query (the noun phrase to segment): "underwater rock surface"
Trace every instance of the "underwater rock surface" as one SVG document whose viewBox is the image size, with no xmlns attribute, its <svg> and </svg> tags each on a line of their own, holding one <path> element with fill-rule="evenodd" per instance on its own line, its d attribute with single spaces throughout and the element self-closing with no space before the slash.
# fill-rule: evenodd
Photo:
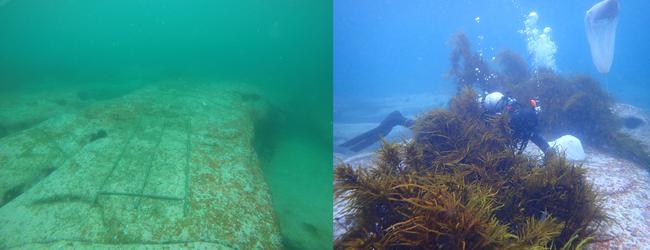
<svg viewBox="0 0 650 250">
<path fill-rule="evenodd" d="M 190 89 L 180 85 L 155 88 L 145 88 L 113 100 L 92 104 L 82 111 L 56 116 L 27 129 L 0 139 L 0 212 L 0 249 L 74 248 L 79 249 L 116 248 L 142 249 L 183 247 L 213 249 L 279 249 L 281 239 L 273 213 L 269 191 L 261 171 L 253 145 L 255 112 L 264 107 L 243 101 L 236 92 L 251 92 L 241 86 L 207 85 Z M 90 136 L 101 129 L 109 136 L 90 141 Z"/>
<path fill-rule="evenodd" d="M 578 138 L 570 135 L 565 135 L 555 140 L 548 143 L 550 146 L 557 149 L 560 152 L 564 153 L 568 160 L 576 161 L 580 161 L 584 160 L 586 156 L 581 142 Z"/>
<path fill-rule="evenodd" d="M 588 157 L 584 165 L 588 170 L 588 178 L 599 188 L 605 199 L 605 210 L 616 223 L 601 229 L 599 233 L 605 238 L 612 238 L 612 241 L 592 244 L 592 249 L 645 249 L 650 248 L 650 206 L 647 202 L 650 198 L 650 173 L 647 166 L 643 166 L 625 159 L 619 159 L 595 150 L 587 153 Z M 640 141 L 646 148 L 650 147 L 650 127 L 648 123 L 650 116 L 647 111 L 629 104 L 616 103 L 613 108 L 613 112 L 623 119 L 631 117 L 642 121 L 638 126 L 631 128 L 623 127 L 620 131 Z"/>
<path fill-rule="evenodd" d="M 647 202 L 650 198 L 650 174 L 647 169 L 633 162 L 623 159 L 619 159 L 605 153 L 594 150 L 587 150 L 587 157 L 583 165 L 587 170 L 587 179 L 592 182 L 603 198 L 604 211 L 612 219 L 612 223 L 600 228 L 597 234 L 597 240 L 611 240 L 590 244 L 589 249 L 650 249 L 650 206 Z"/>
<path fill-rule="evenodd" d="M 617 103 L 613 108 L 613 113 L 615 114 L 623 120 L 624 125 L 620 132 L 622 132 L 629 135 L 634 138 L 637 138 L 646 148 L 650 148 L 650 115 L 644 110 L 629 104 Z"/>
<path fill-rule="evenodd" d="M 59 91 L 55 90 L 47 92 L 33 92 L 17 94 L 10 92 L 0 92 L 0 138 L 7 136 L 13 133 L 21 131 L 32 127 L 50 118 L 67 113 L 78 111 L 85 103 L 78 100 L 70 90 L 66 89 Z"/>
<path fill-rule="evenodd" d="M 0 138 L 35 126 L 48 119 L 61 115 L 79 112 L 95 101 L 114 99 L 130 93 L 139 87 L 137 86 L 131 86 L 127 87 L 120 84 L 113 84 L 109 87 L 104 87 L 96 89 L 76 85 L 66 86 L 63 82 L 55 88 L 18 90 L 18 93 L 11 91 L 0 91 Z"/>
</svg>

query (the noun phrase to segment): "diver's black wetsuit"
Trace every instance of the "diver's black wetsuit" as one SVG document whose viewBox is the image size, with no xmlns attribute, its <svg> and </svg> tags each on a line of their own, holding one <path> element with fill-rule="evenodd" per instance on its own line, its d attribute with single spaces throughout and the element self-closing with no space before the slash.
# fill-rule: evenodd
<svg viewBox="0 0 650 250">
<path fill-rule="evenodd" d="M 538 120 L 536 112 L 531 106 L 523 105 L 518 103 L 514 103 L 506 109 L 510 115 L 510 125 L 513 132 L 513 138 L 517 147 L 515 150 L 520 154 L 525 148 L 529 140 L 536 144 L 546 154 L 550 144 L 539 134 L 538 126 Z M 389 133 L 394 126 L 401 125 L 409 128 L 415 123 L 413 120 L 403 117 L 399 111 L 393 111 L 381 122 L 379 126 L 356 137 L 341 144 L 342 147 L 346 147 L 356 152 L 360 151 L 378 141 Z"/>
<path fill-rule="evenodd" d="M 548 142 L 540 135 L 538 127 L 538 120 L 536 112 L 534 108 L 530 106 L 515 103 L 507 109 L 510 115 L 510 126 L 513 131 L 513 138 L 518 144 L 517 153 L 521 153 L 525 148 L 529 140 L 539 147 L 545 154 L 549 148 Z"/>
<path fill-rule="evenodd" d="M 341 144 L 342 147 L 350 148 L 353 151 L 358 152 L 380 140 L 384 136 L 388 135 L 393 128 L 398 125 L 404 126 L 409 128 L 415 123 L 414 120 L 406 118 L 398 111 L 393 111 L 381 122 L 379 126 Z"/>
</svg>

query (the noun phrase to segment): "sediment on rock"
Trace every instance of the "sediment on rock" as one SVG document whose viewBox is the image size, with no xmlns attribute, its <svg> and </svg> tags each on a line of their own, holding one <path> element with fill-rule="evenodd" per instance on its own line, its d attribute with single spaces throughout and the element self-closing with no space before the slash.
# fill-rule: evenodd
<svg viewBox="0 0 650 250">
<path fill-rule="evenodd" d="M 261 171 L 253 145 L 255 113 L 259 107 L 246 103 L 237 92 L 250 91 L 240 86 L 207 85 L 192 89 L 170 86 L 142 89 L 116 99 L 94 104 L 80 111 L 51 118 L 35 126 L 0 140 L 0 193 L 7 193 L 19 187 L 20 193 L 4 201 L 0 209 L 0 248 L 26 249 L 68 246 L 83 248 L 128 246 L 145 249 L 175 246 L 204 246 L 239 249 L 279 249 L 281 238 L 274 218 L 269 191 Z M 44 177 L 40 175 L 53 167 L 53 171 Z"/>
</svg>

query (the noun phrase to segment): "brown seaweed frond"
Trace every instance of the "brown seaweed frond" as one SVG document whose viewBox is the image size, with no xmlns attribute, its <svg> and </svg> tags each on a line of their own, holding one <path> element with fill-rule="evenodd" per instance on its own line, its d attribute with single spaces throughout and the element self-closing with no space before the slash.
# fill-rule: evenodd
<svg viewBox="0 0 650 250">
<path fill-rule="evenodd" d="M 522 83 L 526 81 L 530 78 L 530 73 L 527 62 L 518 54 L 511 50 L 507 49 L 500 52 L 496 57 L 495 62 L 499 67 L 499 76 L 501 81 L 508 84 L 514 84 L 514 85 Z"/>
<path fill-rule="evenodd" d="M 483 82 L 476 71 L 492 74 L 486 63 L 470 50 L 468 39 L 461 34 L 454 38 L 456 47 L 452 53 L 452 69 L 450 73 L 458 83 L 458 92 L 449 104 L 449 109 L 433 110 L 417 118 L 414 127 L 414 140 L 400 144 L 384 143 L 374 164 L 365 168 L 339 164 L 336 170 L 335 194 L 338 201 L 346 204 L 346 213 L 353 215 L 354 220 L 350 230 L 334 242 L 336 249 L 579 249 L 592 240 L 598 227 L 609 219 L 603 213 L 601 199 L 586 178 L 584 168 L 567 161 L 561 153 L 547 153 L 543 163 L 529 156 L 514 154 L 508 115 L 492 116 L 482 113 L 472 86 L 488 91 L 499 83 L 516 98 L 522 100 L 538 96 L 544 110 L 541 116 L 541 124 L 547 134 L 568 133 L 587 138 L 584 142 L 617 145 L 629 150 L 627 154 L 638 159 L 650 158 L 643 147 L 636 141 L 617 132 L 617 119 L 609 109 L 613 103 L 610 97 L 600 89 L 597 82 L 587 77 L 563 77 L 550 70 L 539 69 L 527 79 L 522 60 L 510 52 L 503 52 L 498 62 L 502 65 L 499 81 L 492 77 Z"/>
<path fill-rule="evenodd" d="M 526 222 L 517 233 L 517 241 L 518 245 L 524 245 L 529 246 L 533 249 L 545 249 L 549 247 L 548 244 L 557 237 L 561 233 L 564 223 L 558 221 L 551 216 L 546 217 L 546 218 L 539 220 L 533 217 L 526 218 Z"/>
<path fill-rule="evenodd" d="M 400 170 L 401 160 L 400 146 L 396 143 L 390 143 L 386 141 L 383 141 L 381 146 L 377 152 L 377 158 L 376 162 L 378 174 L 385 175 L 391 175 L 398 174 Z"/>
<path fill-rule="evenodd" d="M 453 172 L 446 174 L 429 174 L 413 171 L 397 173 L 379 170 L 377 166 L 367 169 L 360 168 L 354 169 L 348 165 L 339 165 L 336 170 L 336 185 L 337 197 L 347 203 L 349 212 L 354 213 L 354 223 L 353 228 L 335 242 L 336 249 L 547 249 L 561 232 L 564 224 L 551 216 L 540 219 L 529 216 L 514 230 L 506 222 L 499 219 L 496 214 L 502 207 L 497 190 L 479 183 L 466 182 L 466 173 L 458 166 L 450 166 Z M 378 172 L 391 175 L 376 179 L 368 178 L 374 175 L 383 175 Z"/>
<path fill-rule="evenodd" d="M 448 77 L 454 77 L 459 90 L 460 89 L 465 86 L 478 86 L 487 91 L 493 91 L 499 89 L 499 82 L 491 70 L 487 63 L 485 63 L 480 55 L 472 51 L 470 43 L 466 35 L 462 32 L 454 35 L 450 42 L 453 46 L 450 59 L 451 68 L 448 73 Z"/>
<path fill-rule="evenodd" d="M 406 249 L 548 249 L 558 247 L 575 249 L 591 239 L 598 224 L 605 219 L 595 193 L 586 180 L 583 169 L 570 163 L 561 154 L 548 154 L 543 166 L 538 160 L 514 153 L 509 145 L 511 140 L 506 116 L 486 116 L 475 110 L 476 98 L 470 88 L 463 88 L 450 104 L 450 110 L 434 110 L 419 117 L 415 124 L 415 140 L 400 144 L 384 143 L 373 166 L 355 169 L 348 165 L 339 165 L 336 170 L 335 194 L 338 200 L 348 205 L 345 212 L 353 215 L 354 221 L 352 229 L 336 240 L 335 248 Z"/>
<path fill-rule="evenodd" d="M 517 176 L 513 176 L 513 184 L 510 188 L 504 200 L 508 201 L 504 205 L 505 210 L 513 214 L 502 214 L 501 219 L 517 225 L 523 223 L 526 217 L 536 217 L 541 219 L 550 215 L 564 223 L 561 233 L 553 238 L 554 245 L 561 246 L 567 244 L 574 234 L 578 234 L 577 239 L 581 240 L 590 237 L 595 233 L 596 225 L 606 220 L 600 201 L 591 184 L 586 181 L 585 170 L 581 167 L 570 164 L 562 155 L 552 155 L 547 158 L 544 167 L 533 168 L 530 172 Z M 520 213 L 514 213 L 517 209 Z"/>
<path fill-rule="evenodd" d="M 406 171 L 412 171 L 419 172 L 424 171 L 427 167 L 427 162 L 425 161 L 423 148 L 419 146 L 415 141 L 411 140 L 412 141 L 404 142 L 403 150 L 403 161 Z"/>
<path fill-rule="evenodd" d="M 451 68 L 448 74 L 455 78 L 459 90 L 465 87 L 475 87 L 483 91 L 501 91 L 523 102 L 531 98 L 537 98 L 540 102 L 543 111 L 540 115 L 540 122 L 539 126 L 547 137 L 554 138 L 567 134 L 571 134 L 583 140 L 585 144 L 608 150 L 622 157 L 626 157 L 646 166 L 650 166 L 650 151 L 644 147 L 639 147 L 639 141 L 633 138 L 624 138 L 619 132 L 622 125 L 621 119 L 611 111 L 615 102 L 611 96 L 601 88 L 601 84 L 591 77 L 582 75 L 564 76 L 558 74 L 552 70 L 541 68 L 531 72 L 522 58 L 510 50 L 504 50 L 497 57 L 496 61 L 498 71 L 493 69 L 477 54 L 471 50 L 470 42 L 464 34 L 460 33 L 451 38 L 454 48 L 451 53 Z"/>
<path fill-rule="evenodd" d="M 465 117 L 471 119 L 479 119 L 483 112 L 478 101 L 478 96 L 472 88 L 468 86 L 464 86 L 458 91 L 457 95 L 453 96 L 449 104 L 449 110 L 454 113 Z"/>
<path fill-rule="evenodd" d="M 343 248 L 365 248 L 374 246 L 383 235 L 386 228 L 402 217 L 396 210 L 396 205 L 392 200 L 396 194 L 392 188 L 408 180 L 408 176 L 401 174 L 399 167 L 401 163 L 400 148 L 395 144 L 383 143 L 377 162 L 377 167 L 371 169 L 355 168 L 347 164 L 342 164 L 336 167 L 334 191 L 335 199 L 340 203 L 346 204 L 341 212 L 356 219 L 352 229 L 336 244 Z"/>
<path fill-rule="evenodd" d="M 506 225 L 501 225 L 493 215 L 496 205 L 494 201 L 495 193 L 476 184 L 465 185 L 461 179 L 455 179 L 455 185 L 442 185 L 443 180 L 402 185 L 395 188 L 404 189 L 398 199 L 404 204 L 405 219 L 389 227 L 385 236 L 381 241 L 382 245 L 387 246 L 415 247 L 427 249 L 439 248 L 444 249 L 465 249 L 469 248 L 482 249 L 498 248 L 514 236 L 508 232 Z"/>
</svg>

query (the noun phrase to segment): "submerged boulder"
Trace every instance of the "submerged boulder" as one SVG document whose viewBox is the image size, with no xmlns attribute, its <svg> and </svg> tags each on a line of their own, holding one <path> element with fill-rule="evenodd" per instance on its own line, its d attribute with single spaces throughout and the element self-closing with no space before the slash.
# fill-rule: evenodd
<svg viewBox="0 0 650 250">
<path fill-rule="evenodd" d="M 192 90 L 182 87 L 169 86 L 143 89 L 114 100 L 92 105 L 80 112 L 54 117 L 28 129 L 0 139 L 0 194 L 5 194 L 0 202 L 0 249 L 69 248 L 119 248 L 140 249 L 189 247 L 212 249 L 279 249 L 281 238 L 274 218 L 269 190 L 265 182 L 252 144 L 254 133 L 254 108 L 241 100 L 234 90 L 243 87 L 205 86 Z M 111 135 L 90 141 L 88 136 L 99 130 Z"/>
<path fill-rule="evenodd" d="M 549 145 L 565 155 L 568 160 L 577 161 L 583 161 L 586 157 L 581 141 L 577 138 L 571 135 L 565 135 L 553 141 L 549 142 Z"/>
<path fill-rule="evenodd" d="M 622 120 L 623 125 L 620 131 L 625 134 L 640 141 L 646 148 L 650 147 L 650 115 L 647 111 L 632 105 L 620 103 L 617 103 L 612 109 L 615 114 Z"/>
</svg>

